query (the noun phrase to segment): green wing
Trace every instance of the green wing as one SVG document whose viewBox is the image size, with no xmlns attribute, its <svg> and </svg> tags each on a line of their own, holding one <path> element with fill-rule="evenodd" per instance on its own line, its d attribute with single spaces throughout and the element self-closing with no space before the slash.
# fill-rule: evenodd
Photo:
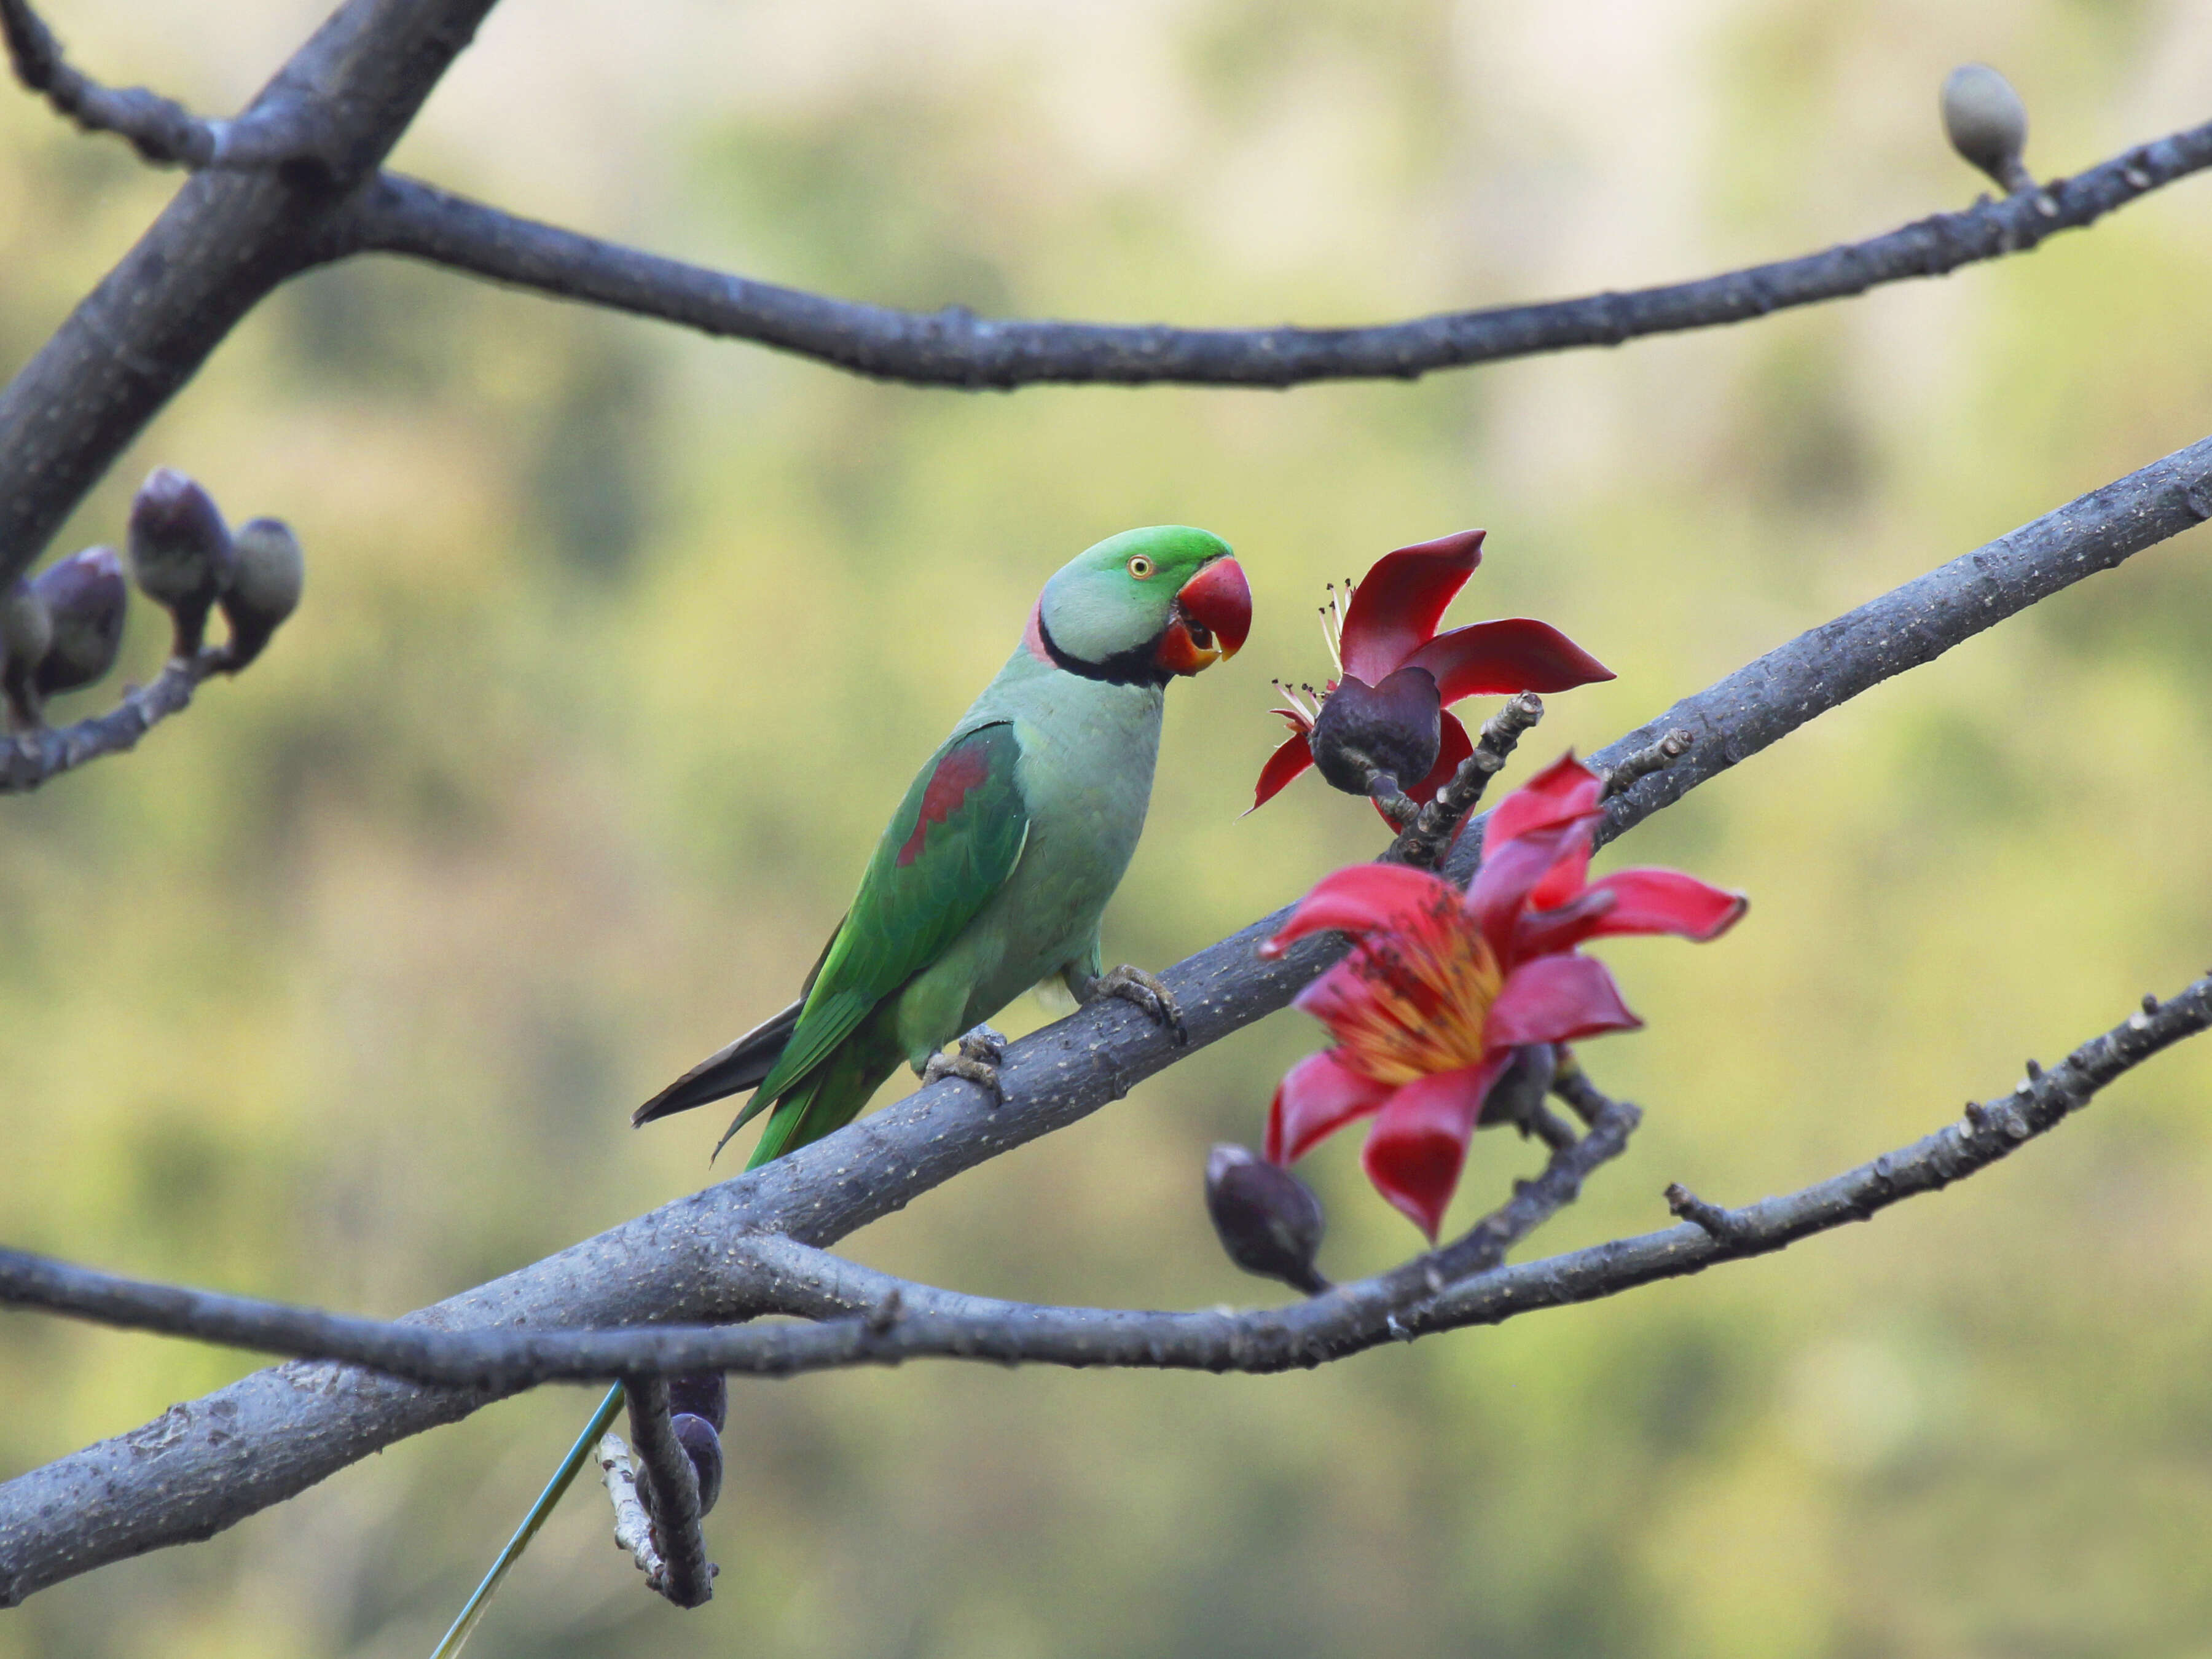
<svg viewBox="0 0 2212 1659">
<path fill-rule="evenodd" d="M 800 1084 L 830 1056 L 878 1004 L 937 960 L 1004 884 L 1019 859 L 1030 822 L 1015 775 L 1020 748 L 1010 722 L 977 727 L 951 740 L 917 775 L 883 836 L 847 918 L 829 949 L 784 1053 L 738 1120 L 733 1130 Z"/>
</svg>

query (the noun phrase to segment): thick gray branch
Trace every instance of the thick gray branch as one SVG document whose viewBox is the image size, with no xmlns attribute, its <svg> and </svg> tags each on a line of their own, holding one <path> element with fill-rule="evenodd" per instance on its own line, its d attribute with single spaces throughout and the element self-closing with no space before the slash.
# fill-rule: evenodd
<svg viewBox="0 0 2212 1659">
<path fill-rule="evenodd" d="M 1436 370 L 1742 321 L 2032 249 L 2053 233 L 2082 226 L 2154 189 L 2212 164 L 2212 123 L 2133 149 L 2073 179 L 1959 212 L 1936 215 L 1867 240 L 1697 281 L 1545 303 L 1448 313 L 1397 323 L 1342 328 L 1206 329 L 981 318 L 960 307 L 924 314 L 835 299 L 696 266 L 504 213 L 407 177 L 380 175 L 331 224 L 330 256 L 370 250 L 398 254 L 550 295 L 673 322 L 718 337 L 749 340 L 871 376 L 915 384 L 1002 389 L 1041 383 L 1182 384 L 1277 387 L 1328 380 L 1416 377 Z"/>
<path fill-rule="evenodd" d="M 931 1087 L 764 1168 L 684 1199 L 411 1317 L 432 1328 L 721 1322 L 759 1311 L 726 1289 L 744 1233 L 787 1233 L 801 1243 L 825 1246 L 977 1164 L 1079 1120 L 1169 1064 L 1283 1006 L 1335 955 L 1327 940 L 1309 940 L 1272 963 L 1257 960 L 1254 947 L 1280 925 L 1278 912 L 1168 970 L 1164 976 L 1184 1007 L 1192 1049 L 1177 1049 L 1153 1021 L 1116 999 L 1096 1004 L 1012 1046 L 1002 1072 L 1007 1103 L 992 1109 L 963 1085 Z M 0 1606 L 105 1562 L 218 1531 L 400 1438 L 465 1415 L 492 1399 L 490 1392 L 427 1389 L 325 1364 L 295 1363 L 258 1373 L 128 1435 L 98 1444 L 0 1486 Z M 1695 738 L 1687 754 L 1609 801 L 1614 835 L 1860 691 L 1926 661 L 2042 599 L 2212 516 L 2212 438 L 2110 484 L 1786 644 L 1592 757 L 1613 765 L 1680 726 Z M 1446 866 L 1463 872 L 1475 857 L 1474 834 L 1462 836 Z"/>
</svg>

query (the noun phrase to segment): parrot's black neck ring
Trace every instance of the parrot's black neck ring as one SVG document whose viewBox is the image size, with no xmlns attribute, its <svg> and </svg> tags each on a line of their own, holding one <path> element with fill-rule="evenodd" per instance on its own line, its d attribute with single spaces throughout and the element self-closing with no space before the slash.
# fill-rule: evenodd
<svg viewBox="0 0 2212 1659">
<path fill-rule="evenodd" d="M 1121 651 L 1103 659 L 1087 659 L 1069 654 L 1057 644 L 1040 611 L 1036 621 L 1037 636 L 1055 667 L 1085 678 L 1115 685 L 1141 685 L 1160 690 L 1174 677 L 1157 661 L 1157 641 Z"/>
</svg>

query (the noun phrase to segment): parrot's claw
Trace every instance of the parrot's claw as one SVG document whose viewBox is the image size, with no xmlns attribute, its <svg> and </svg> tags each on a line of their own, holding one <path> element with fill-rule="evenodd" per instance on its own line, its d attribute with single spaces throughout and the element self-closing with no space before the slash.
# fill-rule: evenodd
<svg viewBox="0 0 2212 1659">
<path fill-rule="evenodd" d="M 924 1087 L 945 1077 L 960 1077 L 983 1090 L 994 1108 L 1005 1104 L 998 1069 L 1006 1050 L 1007 1039 L 988 1024 L 981 1024 L 959 1038 L 957 1054 L 933 1054 L 926 1063 L 921 1078 Z"/>
<path fill-rule="evenodd" d="M 1125 963 L 1090 981 L 1079 994 L 1079 1000 L 1086 1003 L 1110 995 L 1133 1003 L 1168 1030 L 1176 1046 L 1188 1046 L 1189 1037 L 1178 1002 L 1164 981 L 1151 972 Z"/>
</svg>

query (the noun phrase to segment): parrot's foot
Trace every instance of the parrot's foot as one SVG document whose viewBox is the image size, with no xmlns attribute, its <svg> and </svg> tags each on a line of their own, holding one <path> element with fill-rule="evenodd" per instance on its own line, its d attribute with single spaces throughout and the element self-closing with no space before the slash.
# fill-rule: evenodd
<svg viewBox="0 0 2212 1659">
<path fill-rule="evenodd" d="M 921 1077 L 924 1086 L 946 1077 L 956 1077 L 971 1082 L 984 1091 L 993 1107 L 1002 1105 L 1005 1100 L 997 1069 L 1006 1053 L 1008 1040 L 988 1024 L 981 1024 L 959 1038 L 956 1054 L 933 1054 L 926 1063 Z"/>
<path fill-rule="evenodd" d="M 1085 1004 L 1111 995 L 1133 1003 L 1168 1030 L 1176 1046 L 1187 1046 L 1189 1039 L 1179 1004 L 1163 981 L 1151 972 L 1125 963 L 1112 969 L 1078 988 L 1079 1000 Z"/>
</svg>

